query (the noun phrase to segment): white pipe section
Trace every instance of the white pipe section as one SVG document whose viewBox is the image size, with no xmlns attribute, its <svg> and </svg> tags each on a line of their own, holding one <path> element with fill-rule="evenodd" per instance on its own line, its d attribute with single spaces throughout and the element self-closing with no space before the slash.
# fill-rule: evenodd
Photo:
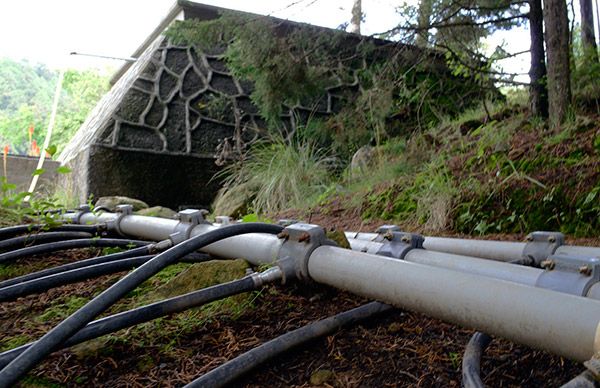
<svg viewBox="0 0 600 388">
<path fill-rule="evenodd" d="M 228 258 L 242 258 L 255 265 L 266 264 L 276 262 L 283 240 L 274 235 L 268 234 L 251 233 L 236 236 L 225 239 L 209 245 L 202 249 L 202 251 L 219 257 Z M 190 235 L 194 236 L 223 227 L 204 224 L 196 226 L 192 231 Z"/>
<path fill-rule="evenodd" d="M 316 249 L 309 258 L 308 269 L 312 280 L 360 295 L 426 314 L 430 316 L 477 330 L 580 361 L 589 360 L 600 348 L 600 302 L 598 301 L 495 279 L 373 255 L 341 249 L 336 247 L 323 246 Z"/>
<path fill-rule="evenodd" d="M 205 247 L 202 251 L 222 258 L 242 258 L 255 265 L 274 263 L 276 259 L 283 241 L 274 235 L 253 233 L 228 238 Z M 169 219 L 136 215 L 125 215 L 121 220 L 119 226 L 122 233 L 131 237 L 159 241 L 168 239 L 175 231 L 179 221 Z M 99 214 L 86 213 L 81 216 L 80 223 L 84 224 L 89 223 L 107 222 L 115 219 L 119 216 L 114 213 L 107 213 L 103 212 Z M 223 227 L 210 224 L 200 224 L 193 228 L 190 234 L 192 237 Z"/>
</svg>

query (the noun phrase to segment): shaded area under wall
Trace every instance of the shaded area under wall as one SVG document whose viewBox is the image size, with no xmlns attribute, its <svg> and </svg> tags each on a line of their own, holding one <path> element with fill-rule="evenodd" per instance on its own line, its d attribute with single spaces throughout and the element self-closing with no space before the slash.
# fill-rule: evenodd
<svg viewBox="0 0 600 388">
<path fill-rule="evenodd" d="M 177 209 L 182 207 L 209 208 L 210 204 L 220 185 L 218 180 L 209 180 L 213 175 L 219 171 L 219 167 L 215 165 L 213 157 L 205 157 L 186 155 L 180 155 L 125 149 L 112 148 L 100 145 L 91 145 L 89 152 L 87 167 L 88 186 L 87 191 L 95 198 L 112 195 L 123 195 L 143 200 L 151 206 L 159 205 Z"/>
</svg>

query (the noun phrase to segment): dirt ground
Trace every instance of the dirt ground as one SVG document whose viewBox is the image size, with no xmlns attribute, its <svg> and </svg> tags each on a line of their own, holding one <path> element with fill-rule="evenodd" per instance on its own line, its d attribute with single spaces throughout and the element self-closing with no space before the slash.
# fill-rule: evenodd
<svg viewBox="0 0 600 388">
<path fill-rule="evenodd" d="M 183 313 L 165 319 L 166 325 L 152 326 L 140 331 L 124 330 L 118 334 L 129 341 L 109 339 L 95 342 L 94 350 L 77 348 L 56 352 L 30 374 L 22 386 L 97 386 L 110 387 L 181 386 L 235 356 L 283 333 L 367 302 L 359 297 L 324 286 L 298 284 L 289 286 L 268 286 L 255 296 L 251 306 L 236 314 L 224 313 L 202 321 L 191 329 L 179 327 Z M 235 387 L 432 387 L 460 387 L 460 366 L 464 348 L 473 332 L 412 312 L 397 309 L 330 336 L 316 340 L 271 361 L 236 382 Z M 582 371 L 582 366 L 559 357 L 495 338 L 486 352 L 482 364 L 485 385 L 501 387 L 544 387 L 561 385 Z M 62 318 L 56 317 L 43 321 L 36 318 L 48 312 L 48 306 L 65 295 L 89 298 L 116 281 L 122 273 L 58 288 L 40 295 L 33 295 L 0 305 L 0 346 L 14 336 L 25 335 L 35 338 L 43 334 Z M 381 223 L 344 223 L 340 220 L 356 219 L 333 214 L 313 214 L 311 221 L 327 227 L 372 231 Z M 65 254 L 31 259 L 38 266 L 44 267 L 91 256 L 90 250 L 78 250 Z M 579 240 L 583 244 L 598 243 L 598 240 Z"/>
</svg>

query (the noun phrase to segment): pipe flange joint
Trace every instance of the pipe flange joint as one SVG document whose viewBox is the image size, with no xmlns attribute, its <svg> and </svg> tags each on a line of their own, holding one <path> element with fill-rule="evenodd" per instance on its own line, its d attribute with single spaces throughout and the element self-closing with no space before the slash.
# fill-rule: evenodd
<svg viewBox="0 0 600 388">
<path fill-rule="evenodd" d="M 391 240 L 393 237 L 393 233 L 396 232 L 401 232 L 401 228 L 399 226 L 391 224 L 386 224 L 381 226 L 375 231 L 378 235 L 377 237 L 372 240 L 372 241 L 385 243 L 387 241 Z"/>
<path fill-rule="evenodd" d="M 186 209 L 178 212 L 177 216 L 179 223 L 175 226 L 174 231 L 169 237 L 174 245 L 178 244 L 190 238 L 192 229 L 200 224 L 210 224 L 205 217 L 208 211 L 203 209 Z"/>
<path fill-rule="evenodd" d="M 107 222 L 107 227 L 108 231 L 112 232 L 116 232 L 119 236 L 127 236 L 121 231 L 120 224 L 124 217 L 133 214 L 133 206 L 128 204 L 123 204 L 115 206 L 115 212 L 116 216 L 114 219 Z"/>
<path fill-rule="evenodd" d="M 543 261 L 547 260 L 549 256 L 553 255 L 558 247 L 564 244 L 565 238 L 562 233 L 556 232 L 537 231 L 529 234 L 526 238 L 527 244 L 526 244 L 522 254 L 523 258 L 531 260 L 536 266 L 540 266 Z"/>
<path fill-rule="evenodd" d="M 538 287 L 585 297 L 591 287 L 600 280 L 600 258 L 575 255 L 558 255 L 551 255 L 543 262 L 545 270 L 538 278 L 535 285 Z"/>
<path fill-rule="evenodd" d="M 277 263 L 283 272 L 282 284 L 289 280 L 295 278 L 306 281 L 311 279 L 308 273 L 308 261 L 311 254 L 317 247 L 325 245 L 336 246 L 335 242 L 327 239 L 325 231 L 322 227 L 311 224 L 296 223 L 285 228 L 279 235 L 279 237 L 285 239 L 279 251 Z"/>
<path fill-rule="evenodd" d="M 81 217 L 85 214 L 89 213 L 92 211 L 90 206 L 87 204 L 82 204 L 75 210 L 77 210 L 74 217 L 72 222 L 76 224 L 81 224 Z"/>
<path fill-rule="evenodd" d="M 385 232 L 385 236 L 382 247 L 375 253 L 379 255 L 403 260 L 408 252 L 413 249 L 422 249 L 423 247 L 424 238 L 422 235 L 395 231 Z"/>
</svg>

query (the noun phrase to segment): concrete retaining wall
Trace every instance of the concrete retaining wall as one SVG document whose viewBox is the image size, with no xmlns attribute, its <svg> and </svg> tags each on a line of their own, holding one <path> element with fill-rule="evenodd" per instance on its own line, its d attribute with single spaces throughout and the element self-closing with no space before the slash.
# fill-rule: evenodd
<svg viewBox="0 0 600 388">
<path fill-rule="evenodd" d="M 32 178 L 32 174 L 36 169 L 39 158 L 26 156 L 12 155 L 8 155 L 7 160 L 7 182 L 17 185 L 16 192 L 28 191 Z M 56 169 L 61 165 L 58 162 L 46 159 L 43 166 L 46 171 L 41 175 L 36 188 L 36 192 L 48 193 L 53 191 L 57 176 Z M 4 176 L 4 171 L 0 168 L 0 176 Z"/>
</svg>

